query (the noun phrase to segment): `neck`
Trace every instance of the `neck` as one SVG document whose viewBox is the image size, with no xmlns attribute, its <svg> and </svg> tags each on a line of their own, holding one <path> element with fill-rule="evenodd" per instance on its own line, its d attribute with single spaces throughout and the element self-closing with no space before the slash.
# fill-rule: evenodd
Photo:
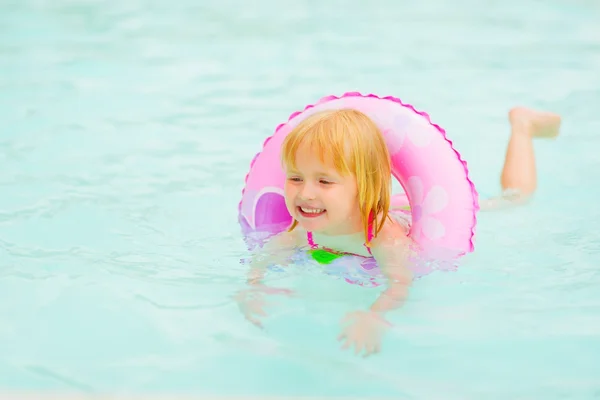
<svg viewBox="0 0 600 400">
<path fill-rule="evenodd" d="M 353 218 L 349 219 L 347 223 L 333 228 L 334 229 L 318 232 L 318 234 L 323 235 L 330 236 L 353 235 L 363 232 L 363 228 L 360 216 L 357 218 Z"/>
</svg>

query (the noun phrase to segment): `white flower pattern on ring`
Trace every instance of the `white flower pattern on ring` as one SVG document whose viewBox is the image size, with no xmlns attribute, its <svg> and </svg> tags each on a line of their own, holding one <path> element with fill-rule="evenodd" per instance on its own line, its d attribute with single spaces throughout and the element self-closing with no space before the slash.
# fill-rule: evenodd
<svg viewBox="0 0 600 400">
<path fill-rule="evenodd" d="M 430 188 L 426 195 L 424 193 L 424 186 L 420 177 L 413 176 L 408 179 L 407 183 L 408 189 L 412 196 L 413 205 L 411 206 L 412 212 L 413 225 L 420 228 L 412 232 L 417 240 L 422 234 L 428 239 L 434 241 L 439 239 L 444 236 L 446 229 L 442 222 L 431 215 L 444 209 L 448 204 L 449 196 L 446 190 L 439 185 L 435 185 Z"/>
</svg>

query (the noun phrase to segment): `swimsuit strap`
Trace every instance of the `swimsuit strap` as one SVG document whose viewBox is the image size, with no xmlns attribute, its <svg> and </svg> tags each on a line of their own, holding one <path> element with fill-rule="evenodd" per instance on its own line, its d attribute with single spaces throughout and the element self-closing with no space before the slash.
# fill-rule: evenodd
<svg viewBox="0 0 600 400">
<path fill-rule="evenodd" d="M 372 219 L 368 227 L 368 241 L 371 242 L 374 236 L 373 234 L 373 230 Z M 363 244 L 371 256 L 372 254 L 370 247 L 365 244 L 367 243 Z"/>
<path fill-rule="evenodd" d="M 307 241 L 311 249 L 317 249 L 318 245 L 314 242 L 314 240 L 312 232 L 308 231 L 307 232 Z M 368 238 L 369 242 L 373 239 L 374 235 L 373 234 L 372 223 L 370 223 L 368 227 Z M 370 247 L 366 245 L 366 243 L 362 244 L 364 245 L 370 255 L 372 255 L 372 253 Z"/>
<path fill-rule="evenodd" d="M 307 232 L 307 239 L 309 246 L 313 249 L 319 248 L 318 247 L 314 241 L 312 232 L 308 231 Z"/>
</svg>

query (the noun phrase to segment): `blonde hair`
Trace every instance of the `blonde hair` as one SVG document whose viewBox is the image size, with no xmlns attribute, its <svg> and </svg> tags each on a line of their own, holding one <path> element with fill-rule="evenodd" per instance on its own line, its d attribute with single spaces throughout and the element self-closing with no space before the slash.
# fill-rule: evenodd
<svg viewBox="0 0 600 400">
<path fill-rule="evenodd" d="M 357 179 L 358 199 L 364 232 L 366 245 L 370 247 L 369 232 L 369 225 L 373 223 L 373 234 L 375 238 L 382 228 L 385 220 L 388 216 L 391 198 L 391 163 L 388 149 L 381 131 L 373 121 L 362 112 L 351 109 L 321 111 L 305 119 L 287 135 L 282 145 L 282 162 L 286 167 L 295 169 L 296 154 L 299 147 L 306 141 L 311 144 L 313 151 L 320 156 L 321 161 L 332 160 L 336 171 L 345 176 L 352 175 Z M 288 230 L 292 231 L 298 223 L 295 219 Z"/>
</svg>

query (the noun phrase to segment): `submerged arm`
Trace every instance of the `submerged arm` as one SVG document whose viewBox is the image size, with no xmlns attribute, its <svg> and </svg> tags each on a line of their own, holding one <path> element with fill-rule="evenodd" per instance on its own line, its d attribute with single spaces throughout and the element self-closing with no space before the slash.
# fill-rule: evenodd
<svg viewBox="0 0 600 400">
<path fill-rule="evenodd" d="M 407 267 L 411 240 L 402 229 L 397 227 L 382 231 L 383 235 L 372 242 L 372 252 L 382 272 L 388 279 L 388 286 L 370 307 L 368 311 L 356 311 L 348 314 L 343 321 L 354 319 L 353 323 L 346 325 L 338 337 L 343 344 L 343 349 L 354 345 L 356 355 L 364 351 L 365 356 L 381 351 L 381 342 L 383 334 L 392 324 L 384 318 L 384 313 L 398 308 L 403 305 L 408 295 L 408 289 L 412 280 L 412 275 Z"/>
<path fill-rule="evenodd" d="M 268 242 L 259 251 L 252 255 L 246 281 L 248 287 L 237 292 L 234 296 L 240 310 L 248 321 L 257 326 L 262 327 L 260 319 L 268 314 L 264 311 L 265 302 L 263 299 L 263 294 L 270 294 L 291 295 L 294 291 L 283 288 L 269 287 L 263 283 L 267 269 L 270 265 L 277 264 L 286 264 L 289 256 L 294 249 L 295 235 L 288 232 L 282 232 L 274 237 Z"/>
<path fill-rule="evenodd" d="M 396 234 L 382 240 L 372 251 L 381 271 L 388 281 L 388 286 L 370 307 L 370 311 L 381 314 L 401 307 L 404 303 L 408 295 L 409 288 L 413 278 L 412 273 L 408 267 L 408 263 L 411 240 L 403 231 L 401 234 Z"/>
<path fill-rule="evenodd" d="M 287 232 L 283 232 L 270 239 L 262 249 L 252 255 L 250 259 L 250 268 L 247 275 L 247 284 L 253 286 L 264 286 L 263 281 L 265 277 L 267 269 L 270 265 L 277 264 L 285 264 L 292 252 L 296 243 L 296 237 L 294 233 Z"/>
</svg>

